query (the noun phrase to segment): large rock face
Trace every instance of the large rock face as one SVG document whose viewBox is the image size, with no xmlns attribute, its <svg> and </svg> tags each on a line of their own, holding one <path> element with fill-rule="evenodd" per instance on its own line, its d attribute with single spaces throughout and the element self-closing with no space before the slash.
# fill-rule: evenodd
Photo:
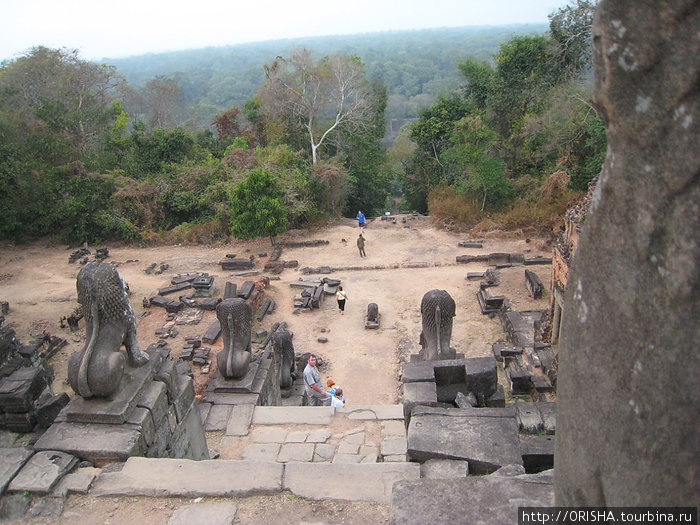
<svg viewBox="0 0 700 525">
<path fill-rule="evenodd" d="M 700 213 L 698 78 L 700 66 L 700 3 L 695 0 L 603 0 L 599 5 L 594 27 L 596 82 L 595 100 L 605 119 L 610 147 L 583 231 L 565 301 L 558 393 L 558 423 L 555 461 L 557 505 L 696 505 L 700 502 L 697 472 L 700 429 L 700 390 L 698 384 L 700 353 L 699 307 Z"/>
</svg>

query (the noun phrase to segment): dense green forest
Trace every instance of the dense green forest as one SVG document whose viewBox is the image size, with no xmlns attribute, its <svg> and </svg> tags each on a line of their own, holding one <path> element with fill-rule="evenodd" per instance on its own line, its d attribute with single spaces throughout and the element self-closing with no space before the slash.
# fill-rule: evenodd
<svg viewBox="0 0 700 525">
<path fill-rule="evenodd" d="M 145 244 L 164 242 L 214 242 L 234 237 L 275 236 L 281 232 L 363 210 L 370 216 L 398 207 L 422 211 L 457 227 L 498 228 L 549 231 L 559 226 L 562 214 L 600 169 L 606 146 L 604 127 L 590 100 L 593 0 L 577 0 L 551 15 L 549 27 L 533 33 L 528 26 L 390 33 L 276 42 L 124 59 L 107 63 L 89 62 L 73 50 L 38 47 L 0 66 L 0 239 L 18 242 L 47 236 L 65 243 L 96 242 L 118 239 Z M 388 117 L 408 120 L 388 145 L 385 139 Z"/>
<path fill-rule="evenodd" d="M 433 102 L 439 94 L 456 89 L 462 81 L 456 65 L 469 57 L 485 61 L 498 51 L 499 45 L 515 36 L 541 34 L 548 29 L 545 24 L 522 24 L 518 25 L 430 29 L 291 39 L 146 55 L 117 59 L 104 58 L 104 62 L 113 65 L 135 89 L 141 91 L 154 79 L 169 79 L 176 84 L 181 98 L 178 125 L 207 127 L 217 113 L 234 105 L 241 106 L 255 94 L 264 80 L 263 65 L 278 56 L 287 56 L 297 49 L 312 49 L 319 57 L 336 53 L 359 56 L 364 61 L 366 78 L 385 85 L 388 95 L 386 117 L 390 128 L 403 120 L 417 117 L 418 111 Z M 131 115 L 135 108 L 127 108 Z"/>
</svg>

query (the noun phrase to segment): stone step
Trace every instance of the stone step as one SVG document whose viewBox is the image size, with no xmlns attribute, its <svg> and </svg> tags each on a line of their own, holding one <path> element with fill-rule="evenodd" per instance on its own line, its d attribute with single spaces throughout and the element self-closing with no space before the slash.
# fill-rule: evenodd
<svg viewBox="0 0 700 525">
<path fill-rule="evenodd" d="M 354 405 L 350 407 L 344 407 L 340 408 L 303 406 L 299 407 L 275 406 L 256 406 L 251 424 L 260 425 L 307 424 L 312 425 L 328 425 L 335 414 L 343 415 L 351 420 L 404 420 L 403 405 Z"/>
<path fill-rule="evenodd" d="M 299 497 L 318 500 L 333 499 L 352 501 L 367 501 L 390 504 L 393 484 L 397 481 L 414 481 L 420 479 L 420 467 L 418 463 L 329 464 L 325 463 L 282 463 L 258 461 L 216 460 L 200 461 L 173 459 L 130 457 L 120 472 L 107 472 L 98 477 L 90 491 L 91 495 L 102 496 L 199 497 L 225 497 L 275 493 L 287 489 Z"/>
</svg>

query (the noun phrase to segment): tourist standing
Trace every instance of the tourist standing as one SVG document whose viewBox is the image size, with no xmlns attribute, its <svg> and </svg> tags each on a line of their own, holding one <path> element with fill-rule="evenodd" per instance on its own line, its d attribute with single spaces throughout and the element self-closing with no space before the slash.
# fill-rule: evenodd
<svg viewBox="0 0 700 525">
<path fill-rule="evenodd" d="M 365 240 L 361 232 L 357 240 L 357 245 L 361 257 L 366 257 L 365 250 Z"/>
<path fill-rule="evenodd" d="M 336 297 L 340 313 L 343 315 L 347 298 L 347 294 L 343 289 L 342 285 L 338 287 L 338 291 L 337 289 Z"/>
<path fill-rule="evenodd" d="M 365 216 L 361 210 L 358 210 L 357 216 L 356 217 L 358 221 L 359 228 L 363 231 L 365 224 Z"/>
<path fill-rule="evenodd" d="M 330 405 L 332 396 L 323 390 L 320 375 L 316 366 L 317 364 L 317 358 L 314 354 L 310 354 L 307 364 L 303 372 L 304 384 L 309 404 L 309 406 L 326 406 Z"/>
</svg>

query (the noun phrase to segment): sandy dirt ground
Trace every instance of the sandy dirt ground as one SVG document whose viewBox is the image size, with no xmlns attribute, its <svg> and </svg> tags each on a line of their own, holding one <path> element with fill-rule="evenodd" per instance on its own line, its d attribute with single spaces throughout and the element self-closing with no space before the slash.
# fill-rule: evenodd
<svg viewBox="0 0 700 525">
<path fill-rule="evenodd" d="M 524 253 L 526 257 L 551 257 L 551 247 L 545 239 L 498 235 L 483 238 L 483 249 L 461 248 L 457 242 L 470 239 L 467 235 L 437 230 L 427 217 L 399 216 L 397 222 L 377 220 L 369 222 L 365 231 L 367 257 L 361 258 L 355 243 L 359 232 L 356 221 L 346 220 L 316 231 L 290 231 L 279 240 L 328 240 L 328 244 L 313 247 L 283 248 L 281 259 L 298 261 L 299 269 L 285 269 L 278 280 L 272 280 L 264 292 L 278 303 L 276 310 L 254 325 L 254 330 L 269 329 L 276 322 L 286 321 L 292 333 L 296 353 L 314 352 L 325 362 L 320 369 L 323 381 L 330 377 L 343 388 L 348 405 L 398 403 L 400 364 L 411 353 L 418 353 L 421 327 L 420 302 L 424 293 L 435 288 L 447 290 L 457 303 L 451 346 L 468 357 L 491 356 L 491 343 L 505 337 L 498 320 L 481 314 L 477 300 L 478 282 L 465 279 L 468 272 L 481 272 L 488 268 L 484 263 L 456 264 L 458 254 Z M 44 332 L 66 338 L 69 344 L 49 361 L 55 370 L 54 392 L 72 392 L 66 381 L 67 358 L 85 344 L 84 322 L 77 333 L 60 327 L 59 318 L 69 315 L 77 305 L 76 277 L 82 265 L 67 262 L 74 248 L 42 244 L 0 247 L 0 301 L 8 301 L 10 309 L 5 322 L 14 328 L 23 343 Z M 168 246 L 145 248 L 107 245 L 110 251 L 107 261 L 114 263 L 131 290 L 130 300 L 138 320 L 138 340 L 143 349 L 158 339 L 154 331 L 166 324 L 166 312 L 158 307 L 143 307 L 143 298 L 153 296 L 177 274 L 199 271 L 215 276 L 216 296 L 221 297 L 226 282 L 241 284 L 256 277 L 236 277 L 218 264 L 227 253 L 242 257 L 255 256 L 256 268 L 261 271 L 266 258 L 260 254 L 273 252 L 268 239 L 252 241 L 235 241 L 215 246 Z M 387 506 L 351 504 L 343 502 L 308 502 L 286 495 L 241 499 L 237 523 L 383 523 L 388 517 Z M 326 296 L 320 308 L 294 315 L 293 298 L 300 290 L 289 285 L 301 277 L 300 268 L 324 266 L 349 268 L 327 275 L 340 280 L 348 296 L 345 314 L 340 314 L 333 296 Z M 97 511 L 110 514 L 110 522 L 133 523 L 128 514 L 135 507 L 150 516 L 141 523 L 166 523 L 174 507 L 188 502 L 133 498 L 134 506 L 110 499 L 100 500 L 71 496 L 66 503 L 66 516 L 71 509 L 87 516 L 98 516 Z M 538 300 L 531 299 L 525 286 L 523 266 L 500 269 L 501 284 L 493 292 L 505 295 L 515 310 L 545 309 L 549 304 L 548 292 Z M 202 336 L 215 317 L 215 312 L 206 312 L 200 324 L 176 326 L 180 335 L 168 341 L 176 358 L 187 336 Z M 369 302 L 377 303 L 380 314 L 380 329 L 367 330 L 363 324 Z M 382 269 L 354 269 L 399 263 L 430 263 L 429 267 Z M 170 265 L 163 274 L 147 274 L 144 270 L 153 263 Z M 550 266 L 537 266 L 533 269 L 547 286 L 550 273 Z M 200 389 L 208 378 L 194 367 Z M 275 522 L 275 507 L 285 519 Z M 213 348 L 213 353 L 221 348 L 221 340 Z M 64 522 L 84 523 L 73 518 Z"/>
</svg>

